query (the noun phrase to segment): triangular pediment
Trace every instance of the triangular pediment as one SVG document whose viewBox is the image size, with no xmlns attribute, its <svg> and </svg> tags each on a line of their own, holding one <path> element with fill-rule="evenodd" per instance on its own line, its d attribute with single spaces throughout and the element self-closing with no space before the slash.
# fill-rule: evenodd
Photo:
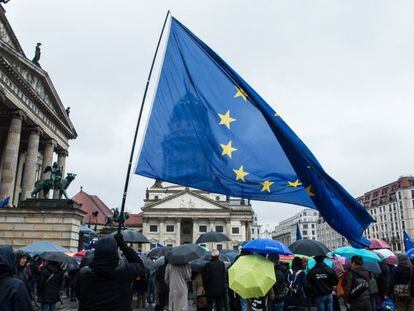
<svg viewBox="0 0 414 311">
<path fill-rule="evenodd" d="M 13 31 L 11 26 L 6 17 L 4 8 L 0 5 L 0 40 L 11 48 L 18 52 L 24 56 L 24 52 L 18 41 L 16 36 Z"/>
<path fill-rule="evenodd" d="M 228 211 L 230 208 L 227 206 L 202 195 L 195 193 L 190 190 L 186 190 L 179 193 L 172 195 L 166 197 L 166 198 L 147 204 L 142 210 L 145 211 L 156 210 L 160 209 L 165 210 L 197 210 Z"/>
<path fill-rule="evenodd" d="M 44 110 L 55 119 L 58 126 L 65 130 L 69 138 L 75 138 L 77 135 L 73 125 L 67 114 L 63 105 L 59 97 L 47 72 L 23 56 L 17 53 L 0 41 L 0 59 L 1 65 L 6 67 L 16 80 L 22 85 L 22 89 L 26 89 L 31 96 L 36 97 L 36 101 L 42 104 Z"/>
</svg>

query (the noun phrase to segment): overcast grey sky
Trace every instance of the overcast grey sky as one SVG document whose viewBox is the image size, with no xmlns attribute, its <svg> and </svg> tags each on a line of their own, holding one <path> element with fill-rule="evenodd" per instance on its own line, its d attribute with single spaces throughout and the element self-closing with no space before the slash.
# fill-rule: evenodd
<svg viewBox="0 0 414 311">
<path fill-rule="evenodd" d="M 327 171 L 353 195 L 357 196 L 371 189 L 413 172 L 414 58 L 414 1 L 353 0 L 253 1 L 242 0 L 200 1 L 74 0 L 70 1 L 44 0 L 11 0 L 5 7 L 8 18 L 28 57 L 33 58 L 35 42 L 42 42 L 41 66 L 48 71 L 65 105 L 71 107 L 71 117 L 79 135 L 78 140 L 72 141 L 68 161 L 68 171 L 78 173 L 77 179 L 69 191 L 73 196 L 82 184 L 86 192 L 97 195 L 111 207 L 119 207 L 134 128 L 151 60 L 164 17 L 168 10 L 218 53 L 256 89 L 277 111 L 313 152 Z M 280 220 L 297 212 L 301 208 L 285 204 L 253 202 L 261 223 L 274 225 Z M 131 180 L 127 209 L 138 213 L 145 193 L 145 188 L 152 184 L 151 180 L 134 175 Z"/>
</svg>

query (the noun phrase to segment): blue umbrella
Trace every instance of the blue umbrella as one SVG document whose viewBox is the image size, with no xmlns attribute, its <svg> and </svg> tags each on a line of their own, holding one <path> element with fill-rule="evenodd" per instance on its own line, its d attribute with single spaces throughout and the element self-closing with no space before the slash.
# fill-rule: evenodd
<svg viewBox="0 0 414 311">
<path fill-rule="evenodd" d="M 358 249 L 353 247 L 347 246 L 339 248 L 332 252 L 334 254 L 340 255 L 340 256 L 344 257 L 349 260 L 350 259 L 355 255 L 359 255 L 363 258 L 363 262 L 380 262 L 381 258 L 374 252 L 369 250 L 363 249 Z"/>
<path fill-rule="evenodd" d="M 273 254 L 288 255 L 292 254 L 292 253 L 288 247 L 279 241 L 274 240 L 267 238 L 261 238 L 250 241 L 241 248 L 245 250 L 249 251 L 253 253 L 268 254 Z"/>
<path fill-rule="evenodd" d="M 39 241 L 31 244 L 27 246 L 17 249 L 17 251 L 21 251 L 35 255 L 40 254 L 44 252 L 69 252 L 69 250 L 53 243 L 45 241 Z"/>
</svg>

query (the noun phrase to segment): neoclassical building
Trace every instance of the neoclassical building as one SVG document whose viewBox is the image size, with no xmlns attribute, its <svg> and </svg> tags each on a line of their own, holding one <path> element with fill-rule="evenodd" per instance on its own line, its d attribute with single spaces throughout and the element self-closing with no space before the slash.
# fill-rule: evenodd
<svg viewBox="0 0 414 311">
<path fill-rule="evenodd" d="M 211 230 L 222 232 L 231 238 L 232 242 L 213 243 L 206 246 L 216 248 L 232 248 L 237 247 L 239 243 L 246 240 L 251 240 L 254 218 L 254 213 L 250 202 L 246 200 L 230 198 L 224 195 L 210 193 L 203 191 L 171 184 L 156 181 L 153 186 L 147 189 L 143 208 L 142 206 L 143 234 L 151 241 L 152 245 L 144 245 L 144 251 L 149 250 L 156 242 L 169 246 L 175 246 L 187 243 L 194 243 L 201 234 Z"/>
<path fill-rule="evenodd" d="M 56 160 L 61 167 L 65 168 L 65 162 L 68 155 L 69 140 L 76 138 L 77 134 L 69 117 L 69 110 L 65 109 L 53 84 L 47 72 L 42 68 L 37 60 L 32 60 L 27 57 L 21 47 L 6 17 L 4 8 L 0 4 L 0 161 L 0 198 L 10 197 L 10 204 L 17 205 L 19 201 L 29 197 L 36 179 L 47 178 L 49 173 L 43 174 L 44 168 L 52 164 Z"/>
</svg>

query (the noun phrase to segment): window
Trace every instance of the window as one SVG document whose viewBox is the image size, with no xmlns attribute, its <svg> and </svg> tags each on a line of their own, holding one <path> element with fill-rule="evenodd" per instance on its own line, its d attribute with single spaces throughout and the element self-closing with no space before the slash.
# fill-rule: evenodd
<svg viewBox="0 0 414 311">
<path fill-rule="evenodd" d="M 224 230 L 223 226 L 221 225 L 219 225 L 215 227 L 215 231 L 218 232 L 223 232 Z"/>
<path fill-rule="evenodd" d="M 223 249 L 223 245 L 221 244 L 217 244 L 217 250 L 219 250 L 219 251 Z"/>
<path fill-rule="evenodd" d="M 173 247 L 173 244 L 166 244 L 167 247 Z"/>
<path fill-rule="evenodd" d="M 315 235 L 315 231 L 313 229 L 312 231 L 312 235 Z"/>
<path fill-rule="evenodd" d="M 303 230 L 302 234 L 303 232 L 303 235 L 307 235 L 308 234 L 307 230 Z"/>
<path fill-rule="evenodd" d="M 174 225 L 166 225 L 166 232 L 174 232 Z"/>
<path fill-rule="evenodd" d="M 315 224 L 311 224 L 311 228 L 314 229 L 315 228 Z"/>
<path fill-rule="evenodd" d="M 239 231 L 240 233 L 239 227 L 232 227 L 232 234 L 239 234 Z"/>
<path fill-rule="evenodd" d="M 203 233 L 207 232 L 207 225 L 200 225 L 199 228 L 199 232 Z"/>
<path fill-rule="evenodd" d="M 308 224 L 303 224 L 303 229 L 308 229 Z"/>
<path fill-rule="evenodd" d="M 152 232 L 157 232 L 158 230 L 158 226 L 156 225 L 150 225 L 149 231 Z"/>
<path fill-rule="evenodd" d="M 252 229 L 252 234 L 254 234 L 254 229 Z"/>
<path fill-rule="evenodd" d="M 152 243 L 150 243 L 150 249 L 152 249 L 156 247 L 156 244 Z"/>
</svg>

